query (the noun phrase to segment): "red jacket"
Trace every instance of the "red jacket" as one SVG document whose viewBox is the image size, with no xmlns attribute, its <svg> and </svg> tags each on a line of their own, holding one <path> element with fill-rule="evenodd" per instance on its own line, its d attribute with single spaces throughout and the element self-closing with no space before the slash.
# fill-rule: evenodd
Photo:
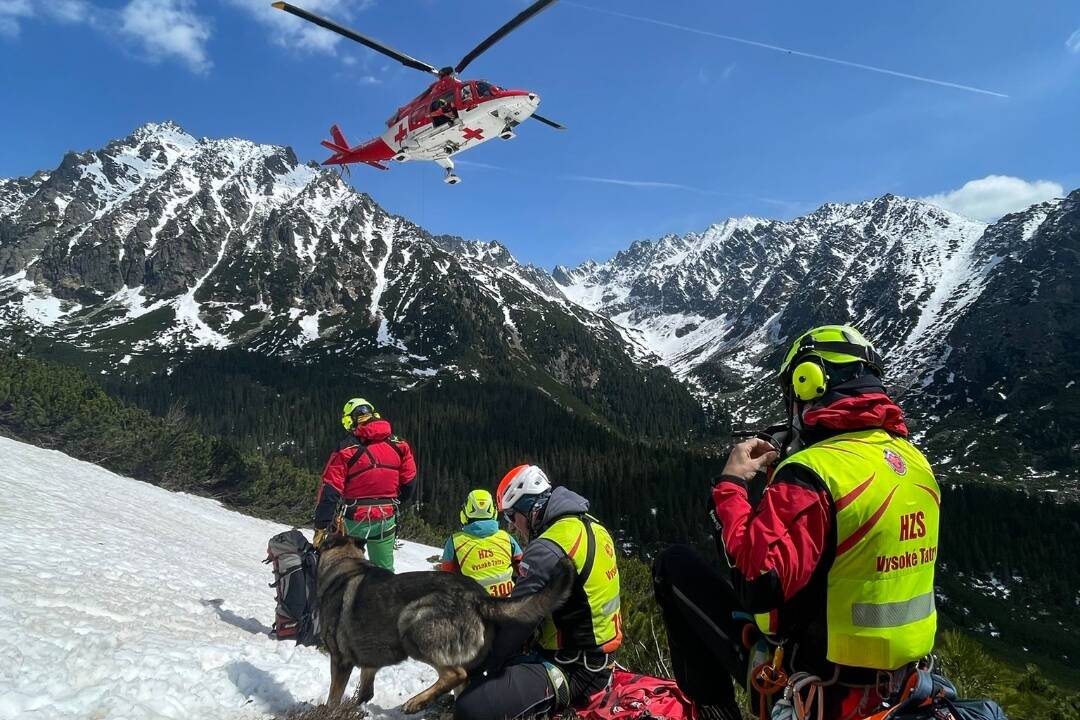
<svg viewBox="0 0 1080 720">
<path fill-rule="evenodd" d="M 750 506 L 745 483 L 725 475 L 716 483 L 712 491 L 713 513 L 725 551 L 741 578 L 743 606 L 750 612 L 765 612 L 779 607 L 806 587 L 824 555 L 833 550 L 829 545 L 833 522 L 831 499 L 821 480 L 800 465 L 788 465 L 774 477 L 756 508 Z M 885 394 L 868 394 L 842 399 L 826 407 L 808 411 L 802 419 L 809 434 L 839 432 L 880 426 L 904 437 L 908 434 L 900 409 Z"/>
<path fill-rule="evenodd" d="M 411 485 L 417 474 L 416 464 L 410 447 L 407 442 L 393 436 L 390 422 L 378 419 L 355 428 L 353 432 L 330 457 L 324 469 L 315 515 L 315 528 L 326 527 L 331 523 L 338 502 L 374 498 L 393 500 L 412 493 Z M 367 516 L 371 519 L 382 519 L 393 514 L 393 505 L 375 506 Z"/>
<path fill-rule="evenodd" d="M 732 567 L 732 583 L 745 611 L 754 613 L 780 610 L 780 630 L 785 635 L 814 635 L 814 625 L 824 626 L 825 598 L 824 575 L 832 563 L 836 548 L 832 500 L 821 478 L 802 465 L 788 463 L 772 480 L 756 507 L 751 507 L 744 483 L 738 478 L 723 475 L 714 486 L 712 513 L 714 528 Z M 802 417 L 805 439 L 811 443 L 836 433 L 880 427 L 901 436 L 908 435 L 902 412 L 885 393 L 872 393 L 843 398 L 827 406 L 806 411 Z"/>
<path fill-rule="evenodd" d="M 780 633 L 799 642 L 800 669 L 825 662 L 824 634 L 825 578 L 835 552 L 834 518 L 831 498 L 820 477 L 801 465 L 789 464 L 774 476 L 756 507 L 750 506 L 746 485 L 738 478 L 723 476 L 713 485 L 711 513 L 715 530 L 732 567 L 732 583 L 744 610 L 754 613 L 779 611 Z M 900 409 L 883 392 L 844 398 L 827 406 L 807 411 L 803 416 L 804 436 L 811 443 L 835 433 L 879 426 L 901 436 L 908 435 Z M 854 696 L 842 699 L 844 703 L 855 702 Z"/>
</svg>

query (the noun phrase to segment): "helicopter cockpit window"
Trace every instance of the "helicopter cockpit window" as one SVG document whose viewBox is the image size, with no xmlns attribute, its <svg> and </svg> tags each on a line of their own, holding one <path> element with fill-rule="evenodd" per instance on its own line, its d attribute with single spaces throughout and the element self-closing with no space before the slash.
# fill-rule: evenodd
<svg viewBox="0 0 1080 720">
<path fill-rule="evenodd" d="M 466 84 L 461 87 L 461 99 L 463 104 L 471 103 L 473 96 L 473 94 L 471 86 Z"/>
<path fill-rule="evenodd" d="M 488 82 L 484 81 L 479 81 L 476 83 L 477 93 L 480 97 L 490 97 L 491 95 L 492 86 Z"/>
</svg>

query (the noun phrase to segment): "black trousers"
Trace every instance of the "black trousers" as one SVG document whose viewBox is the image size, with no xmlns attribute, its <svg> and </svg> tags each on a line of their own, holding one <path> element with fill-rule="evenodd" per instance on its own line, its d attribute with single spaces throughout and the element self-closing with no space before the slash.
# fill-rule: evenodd
<svg viewBox="0 0 1080 720">
<path fill-rule="evenodd" d="M 747 674 L 748 657 L 741 640 L 746 620 L 733 618 L 733 612 L 742 612 L 730 582 L 688 546 L 671 546 L 656 558 L 653 568 L 654 591 L 666 626 L 674 675 L 679 686 L 697 705 L 713 705 L 738 714 L 732 678 L 743 684 Z"/>
<path fill-rule="evenodd" d="M 513 720 L 548 716 L 553 710 L 558 710 L 554 689 L 546 669 L 540 659 L 535 657 L 524 657 L 489 675 L 470 678 L 468 687 L 456 700 L 454 708 L 454 720 Z M 608 668 L 596 673 L 579 664 L 558 665 L 567 679 L 571 706 L 583 704 L 595 693 L 607 687 L 612 673 Z"/>
</svg>

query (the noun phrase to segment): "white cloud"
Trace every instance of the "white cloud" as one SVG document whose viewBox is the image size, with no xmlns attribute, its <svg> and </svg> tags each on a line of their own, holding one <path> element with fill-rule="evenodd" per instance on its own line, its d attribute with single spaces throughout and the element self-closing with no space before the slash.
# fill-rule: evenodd
<svg viewBox="0 0 1080 720">
<path fill-rule="evenodd" d="M 92 7 L 86 0 L 0 0 L 0 36 L 17 37 L 20 31 L 22 21 L 36 17 L 41 17 L 67 23 L 83 22 L 89 19 Z"/>
<path fill-rule="evenodd" d="M 1080 54 L 1080 29 L 1075 30 L 1065 42 L 1066 47 L 1070 52 Z"/>
<path fill-rule="evenodd" d="M 212 66 L 205 48 L 211 34 L 210 24 L 207 19 L 195 14 L 193 0 L 131 0 L 120 12 L 119 33 L 140 46 L 148 59 L 153 61 L 173 57 L 186 63 L 194 72 L 205 72 Z"/>
<path fill-rule="evenodd" d="M 1027 181 L 1020 178 L 997 175 L 990 175 L 983 178 L 969 181 L 958 189 L 921 198 L 921 200 L 966 216 L 986 222 L 992 222 L 1009 213 L 1022 210 L 1032 205 L 1064 195 L 1064 187 L 1058 183 L 1046 180 Z"/>
<path fill-rule="evenodd" d="M 84 22 L 88 20 L 91 14 L 92 6 L 84 0 L 44 0 L 38 4 L 47 15 L 62 22 Z"/>
<path fill-rule="evenodd" d="M 169 58 L 179 59 L 196 72 L 205 72 L 211 65 L 205 48 L 211 34 L 209 22 L 194 12 L 194 0 L 130 0 L 119 10 L 109 9 L 85 0 L 0 0 L 0 36 L 17 37 L 23 21 L 35 19 L 65 23 L 80 23 L 123 41 L 126 46 L 136 46 L 141 56 L 153 61 Z"/>
<path fill-rule="evenodd" d="M 34 14 L 28 0 L 0 0 L 0 35 L 14 37 L 18 35 L 20 28 L 20 21 Z"/>
<path fill-rule="evenodd" d="M 321 52 L 333 53 L 339 41 L 345 40 L 340 35 L 282 11 L 271 8 L 269 0 L 227 0 L 230 4 L 247 12 L 258 22 L 270 29 L 272 41 L 285 47 Z M 306 0 L 302 5 L 305 10 L 347 26 L 357 13 L 373 5 L 373 0 Z"/>
</svg>

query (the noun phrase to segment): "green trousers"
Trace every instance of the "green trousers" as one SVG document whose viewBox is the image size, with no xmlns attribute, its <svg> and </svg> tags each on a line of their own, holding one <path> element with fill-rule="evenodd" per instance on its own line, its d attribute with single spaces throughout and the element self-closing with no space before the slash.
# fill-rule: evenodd
<svg viewBox="0 0 1080 720">
<path fill-rule="evenodd" d="M 394 550 L 396 539 L 396 515 L 386 519 L 357 521 L 344 519 L 345 532 L 350 536 L 365 541 L 368 559 L 375 565 L 394 572 Z"/>
</svg>

